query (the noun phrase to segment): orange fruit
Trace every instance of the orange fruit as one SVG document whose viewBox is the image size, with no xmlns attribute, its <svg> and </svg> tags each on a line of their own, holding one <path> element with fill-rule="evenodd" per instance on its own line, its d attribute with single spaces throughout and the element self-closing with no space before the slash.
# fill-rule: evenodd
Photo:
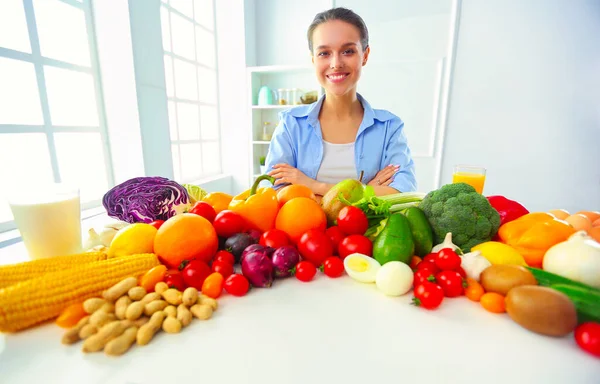
<svg viewBox="0 0 600 384">
<path fill-rule="evenodd" d="M 206 195 L 202 200 L 202 201 L 206 202 L 212 206 L 217 214 L 223 210 L 227 209 L 230 203 L 233 198 L 233 196 L 226 193 L 220 192 L 213 192 Z"/>
<path fill-rule="evenodd" d="M 302 235 L 307 231 L 311 229 L 325 230 L 327 222 L 325 213 L 316 201 L 307 197 L 296 197 L 285 203 L 280 209 L 277 215 L 275 225 L 276 228 L 285 232 L 289 237 L 293 243 L 297 243 Z"/>
<path fill-rule="evenodd" d="M 549 213 L 555 216 L 556 218 L 560 220 L 564 220 L 571 215 L 570 214 L 570 213 L 564 209 L 554 209 L 556 210 L 551 210 L 547 213 Z"/>
<path fill-rule="evenodd" d="M 598 219 L 597 219 L 592 223 L 593 227 L 597 227 L 600 226 L 600 218 Z"/>
<path fill-rule="evenodd" d="M 588 235 L 590 236 L 596 241 L 600 243 L 600 226 L 595 226 L 597 227 L 594 227 L 589 230 L 588 231 Z"/>
<path fill-rule="evenodd" d="M 566 218 L 565 221 L 571 225 L 574 229 L 578 231 L 581 230 L 587 231 L 592 228 L 592 223 L 588 217 L 582 214 L 573 214 Z"/>
<path fill-rule="evenodd" d="M 279 207 L 283 206 L 287 202 L 292 199 L 298 197 L 303 197 L 310 198 L 316 201 L 316 197 L 312 190 L 306 186 L 299 184 L 293 184 L 284 187 L 279 190 L 277 194 L 277 198 L 279 203 Z"/>
<path fill-rule="evenodd" d="M 581 214 L 587 217 L 591 222 L 595 222 L 596 220 L 600 219 L 600 212 L 596 211 L 580 211 L 576 213 L 579 214 Z"/>
<path fill-rule="evenodd" d="M 161 226 L 156 234 L 154 241 L 154 251 L 164 264 L 174 269 L 178 268 L 182 261 L 186 260 L 197 259 L 208 263 L 216 253 L 218 246 L 218 238 L 215 229 L 209 221 L 201 216 L 189 213 L 183 213 L 174 216 L 169 219 Z"/>
</svg>

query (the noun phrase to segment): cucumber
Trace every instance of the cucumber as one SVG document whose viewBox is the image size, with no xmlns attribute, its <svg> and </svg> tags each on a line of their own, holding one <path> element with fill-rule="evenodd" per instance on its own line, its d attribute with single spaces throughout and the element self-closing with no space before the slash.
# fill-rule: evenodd
<svg viewBox="0 0 600 384">
<path fill-rule="evenodd" d="M 417 207 L 409 207 L 404 212 L 409 224 L 415 247 L 415 255 L 422 257 L 430 253 L 433 247 L 433 232 L 430 224 L 427 218 L 421 209 Z"/>
<path fill-rule="evenodd" d="M 593 288 L 591 289 L 575 285 L 563 284 L 553 284 L 549 287 L 567 295 L 576 307 L 578 316 L 578 322 L 581 323 L 588 321 L 600 322 L 600 291 Z"/>
<path fill-rule="evenodd" d="M 402 213 L 394 213 L 389 216 L 384 228 L 375 239 L 373 243 L 373 258 L 382 265 L 390 261 L 399 261 L 409 265 L 411 259 L 414 254 L 414 242 L 412 236 L 408 220 Z"/>
<path fill-rule="evenodd" d="M 600 294 L 600 289 L 595 288 L 583 283 L 578 282 L 562 276 L 540 269 L 532 267 L 525 267 L 531 271 L 540 286 L 550 286 L 559 284 L 579 287 L 588 290 L 594 291 L 598 294 Z"/>
</svg>

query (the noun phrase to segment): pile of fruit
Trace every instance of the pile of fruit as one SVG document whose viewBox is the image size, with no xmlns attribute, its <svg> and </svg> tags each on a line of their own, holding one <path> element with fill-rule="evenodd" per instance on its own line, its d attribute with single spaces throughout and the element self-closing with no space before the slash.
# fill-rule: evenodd
<svg viewBox="0 0 600 384">
<path fill-rule="evenodd" d="M 412 305 L 433 311 L 446 301 L 464 296 L 491 313 L 506 313 L 516 323 L 537 334 L 559 337 L 573 334 L 580 348 L 600 358 L 600 213 L 589 211 L 572 214 L 565 211 L 531 212 L 518 203 L 501 196 L 482 196 L 466 183 L 449 184 L 428 193 L 403 193 L 376 197 L 372 188 L 350 179 L 336 185 L 319 201 L 309 188 L 293 184 L 279 189 L 257 187 L 262 180 L 273 180 L 267 175 L 259 177 L 251 188 L 235 197 L 221 192 L 206 193 L 199 188 L 160 178 L 135 178 L 109 190 L 102 201 L 109 215 L 119 220 L 98 233 L 91 231 L 86 254 L 58 257 L 56 267 L 39 260 L 0 268 L 0 300 L 0 332 L 18 331 L 52 319 L 67 330 L 62 342 L 70 344 L 83 339 L 83 352 L 101 351 L 112 356 L 126 352 L 133 343 L 145 345 L 156 332 L 176 333 L 189 324 L 192 318 L 209 319 L 220 295 L 245 296 L 251 288 L 276 288 L 277 280 L 291 277 L 309 283 L 319 271 L 334 279 L 345 274 L 362 284 L 374 284 L 383 295 L 394 296 L 412 295 Z M 41 286 L 50 287 L 48 297 L 35 312 L 20 311 L 19 302 L 34 294 L 33 289 Z M 69 284 L 64 277 L 77 272 L 89 277 Z"/>
</svg>

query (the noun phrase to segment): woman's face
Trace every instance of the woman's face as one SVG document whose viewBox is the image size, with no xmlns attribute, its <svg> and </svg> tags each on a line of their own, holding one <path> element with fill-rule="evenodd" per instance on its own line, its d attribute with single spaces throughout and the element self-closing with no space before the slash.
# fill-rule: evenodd
<svg viewBox="0 0 600 384">
<path fill-rule="evenodd" d="M 312 59 L 318 80 L 325 90 L 330 94 L 341 96 L 356 90 L 356 86 L 361 74 L 362 66 L 366 64 L 369 52 L 369 47 L 364 52 L 360 42 L 360 31 L 353 25 L 340 20 L 332 20 L 321 24 L 314 30 L 312 38 L 313 46 Z"/>
</svg>

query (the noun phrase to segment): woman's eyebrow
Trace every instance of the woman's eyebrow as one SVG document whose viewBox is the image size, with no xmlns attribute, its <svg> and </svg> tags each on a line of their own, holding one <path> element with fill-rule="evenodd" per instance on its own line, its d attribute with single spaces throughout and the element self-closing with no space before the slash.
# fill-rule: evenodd
<svg viewBox="0 0 600 384">
<path fill-rule="evenodd" d="M 343 43 L 342 47 L 353 46 L 357 46 L 357 44 L 353 42 L 349 42 L 344 44 Z M 330 47 L 327 45 L 321 45 L 316 48 L 317 50 L 321 49 L 325 49 Z"/>
</svg>

